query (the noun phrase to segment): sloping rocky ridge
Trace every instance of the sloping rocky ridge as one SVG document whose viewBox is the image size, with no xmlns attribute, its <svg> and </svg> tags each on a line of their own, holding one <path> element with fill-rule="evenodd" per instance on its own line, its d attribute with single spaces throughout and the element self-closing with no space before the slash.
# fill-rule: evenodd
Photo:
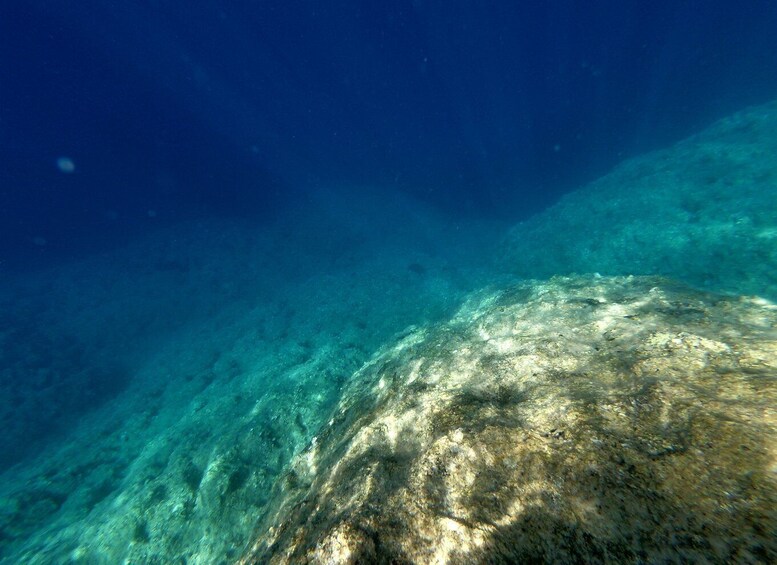
<svg viewBox="0 0 777 565">
<path fill-rule="evenodd" d="M 308 444 L 338 401 L 342 384 L 384 343 L 408 324 L 449 318 L 465 296 L 494 278 L 485 263 L 499 226 L 480 224 L 454 225 L 432 211 L 388 193 L 369 190 L 347 224 L 351 189 L 324 197 L 298 213 L 315 216 L 267 227 L 248 221 L 211 218 L 159 228 L 113 252 L 2 281 L 0 292 L 0 374 L 4 370 L 9 403 L 0 407 L 0 421 L 7 424 L 0 447 L 25 443 L 29 457 L 0 474 L 0 563 L 11 565 L 89 564 L 208 564 L 234 562 L 241 554 L 276 482 L 293 455 Z M 119 381 L 123 388 L 107 390 L 89 386 Z M 50 432 L 36 443 L 32 429 Z M 20 459 L 9 449 L 0 459 Z"/>
<path fill-rule="evenodd" d="M 703 131 L 670 147 L 625 161 L 603 177 L 563 197 L 555 206 L 512 228 L 504 241 L 501 265 L 515 275 L 530 278 L 597 272 L 603 275 L 660 275 L 678 279 L 703 289 L 757 295 L 777 301 L 777 153 L 777 100 L 760 106 L 749 108 L 720 120 Z"/>
<path fill-rule="evenodd" d="M 353 377 L 329 423 L 277 484 L 268 511 L 241 563 L 320 563 L 713 562 L 762 563 L 777 562 L 777 307 L 760 298 L 709 295 L 658 277 L 601 278 L 593 276 L 524 283 L 503 291 L 483 291 L 468 301 L 448 323 L 412 331 L 380 352 Z"/>
</svg>

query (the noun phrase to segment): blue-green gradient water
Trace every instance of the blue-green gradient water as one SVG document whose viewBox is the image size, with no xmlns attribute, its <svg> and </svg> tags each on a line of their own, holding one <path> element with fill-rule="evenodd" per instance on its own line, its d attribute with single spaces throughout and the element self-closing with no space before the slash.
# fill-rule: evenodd
<svg viewBox="0 0 777 565">
<path fill-rule="evenodd" d="M 116 563 L 229 562 L 238 558 L 279 474 L 326 420 L 346 381 L 371 355 L 411 327 L 446 319 L 472 291 L 528 278 L 578 273 L 667 275 L 706 290 L 777 298 L 777 96 L 777 4 L 770 1 L 441 2 L 148 0 L 139 2 L 33 0 L 0 4 L 0 563 Z"/>
</svg>

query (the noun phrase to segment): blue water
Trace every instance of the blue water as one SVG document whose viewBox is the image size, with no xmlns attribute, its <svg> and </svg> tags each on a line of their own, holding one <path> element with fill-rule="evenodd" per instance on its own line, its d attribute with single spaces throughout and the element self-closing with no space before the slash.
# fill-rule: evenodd
<svg viewBox="0 0 777 565">
<path fill-rule="evenodd" d="M 2 187 L 0 258 L 5 266 L 108 247 L 158 223 L 174 222 L 186 215 L 245 214 L 270 217 L 310 190 L 333 183 L 372 185 L 409 193 L 449 213 L 521 219 L 544 208 L 561 194 L 599 175 L 624 158 L 677 140 L 717 117 L 770 98 L 777 87 L 774 3 L 601 1 L 589 4 L 569 1 L 531 3 L 367 2 L 130 2 L 33 1 L 4 3 L 0 8 L 0 76 Z M 64 175 L 55 165 L 59 157 L 71 158 L 76 172 Z M 44 251 L 33 239 L 46 239 Z"/>
<path fill-rule="evenodd" d="M 43 528 L 111 523 L 107 506 L 148 468 L 198 484 L 210 458 L 241 432 L 237 422 L 253 417 L 266 445 L 265 489 L 297 449 L 315 434 L 349 375 L 404 328 L 445 318 L 473 290 L 527 276 L 549 276 L 576 269 L 624 275 L 638 269 L 683 278 L 686 259 L 698 251 L 688 282 L 715 290 L 770 294 L 774 211 L 762 202 L 777 202 L 773 171 L 757 170 L 749 190 L 728 189 L 739 181 L 706 169 L 692 178 L 722 195 L 712 213 L 702 190 L 671 202 L 642 182 L 645 198 L 608 207 L 592 199 L 577 208 L 591 216 L 541 216 L 558 201 L 630 158 L 671 145 L 731 113 L 777 98 L 777 3 L 766 1 L 443 2 L 439 1 L 157 1 L 119 2 L 33 0 L 0 2 L 0 422 L 0 468 L 7 486 L 0 494 L 0 558 L 15 562 L 23 549 L 32 563 L 54 562 L 86 545 L 71 534 L 43 543 L 35 535 Z M 672 228 L 635 236 L 627 230 L 648 206 L 658 219 L 664 204 L 698 226 L 677 241 L 652 245 Z M 114 541 L 107 526 L 100 534 L 103 563 L 125 556 Z M 741 245 L 754 269 L 722 262 L 732 245 Z M 149 454 L 149 446 L 172 445 L 176 437 L 190 449 L 163 451 L 166 467 Z M 739 226 L 725 245 L 709 246 L 721 222 Z M 134 544 L 145 544 L 162 522 L 149 521 L 135 533 Z M 261 508 L 264 498 L 236 500 L 232 512 Z M 607 226 L 621 227 L 614 251 L 608 247 Z M 244 525 L 232 529 L 235 545 L 246 532 Z M 756 134 L 740 128 L 740 141 Z"/>
</svg>

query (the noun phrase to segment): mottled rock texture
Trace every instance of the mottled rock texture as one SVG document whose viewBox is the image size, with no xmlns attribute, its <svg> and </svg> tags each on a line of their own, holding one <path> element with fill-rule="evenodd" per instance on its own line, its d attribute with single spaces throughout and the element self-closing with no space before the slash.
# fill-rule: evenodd
<svg viewBox="0 0 777 565">
<path fill-rule="evenodd" d="M 605 176 L 564 196 L 555 206 L 512 228 L 504 242 L 500 266 L 521 278 L 547 278 L 551 276 L 598 272 L 603 275 L 663 275 L 709 290 L 760 295 L 777 301 L 777 108 L 777 101 L 744 110 L 717 122 L 705 130 L 668 148 L 624 161 Z"/>
<path fill-rule="evenodd" d="M 242 563 L 681 563 L 772 563 L 777 561 L 777 330 L 777 308 L 763 299 L 705 294 L 663 279 L 587 277 L 522 284 L 505 291 L 484 291 L 468 302 L 448 324 L 414 330 L 378 354 L 354 376 L 328 426 L 295 461 L 291 470 L 276 486 L 270 509 Z"/>
</svg>

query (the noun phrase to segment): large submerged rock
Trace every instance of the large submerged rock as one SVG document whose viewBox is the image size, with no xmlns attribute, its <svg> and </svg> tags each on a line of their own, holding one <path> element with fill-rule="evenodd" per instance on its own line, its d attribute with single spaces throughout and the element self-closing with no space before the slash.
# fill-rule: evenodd
<svg viewBox="0 0 777 565">
<path fill-rule="evenodd" d="M 314 563 L 717 562 L 760 563 L 777 562 L 777 308 L 763 299 L 707 295 L 659 278 L 589 278 L 521 284 L 507 291 L 482 293 L 466 304 L 449 324 L 411 331 L 392 347 L 385 349 L 354 376 L 328 426 L 295 461 L 290 472 L 275 486 L 274 501 L 242 563 Z"/>
</svg>

